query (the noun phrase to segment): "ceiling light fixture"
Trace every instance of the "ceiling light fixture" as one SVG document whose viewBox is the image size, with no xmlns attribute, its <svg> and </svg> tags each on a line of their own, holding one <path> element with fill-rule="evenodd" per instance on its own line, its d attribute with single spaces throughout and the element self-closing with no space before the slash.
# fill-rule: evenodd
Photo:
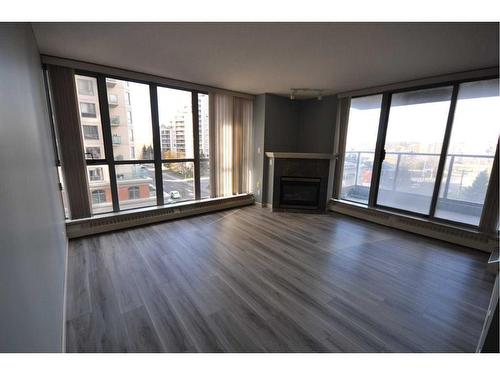
<svg viewBox="0 0 500 375">
<path fill-rule="evenodd" d="M 303 93 L 305 98 L 315 97 L 316 95 L 317 100 L 322 100 L 323 98 L 323 92 L 326 91 L 322 89 L 304 88 L 291 88 L 290 99 L 290 100 L 294 100 L 296 99 L 298 94 Z"/>
</svg>

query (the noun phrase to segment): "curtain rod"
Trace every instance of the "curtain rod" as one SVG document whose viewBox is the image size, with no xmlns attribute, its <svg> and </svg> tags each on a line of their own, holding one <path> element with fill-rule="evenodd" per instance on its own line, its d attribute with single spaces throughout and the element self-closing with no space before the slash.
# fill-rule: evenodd
<svg viewBox="0 0 500 375">
<path fill-rule="evenodd" d="M 138 72 L 126 69 L 119 68 L 71 59 L 49 55 L 41 54 L 41 60 L 42 64 L 68 67 L 69 68 L 121 77 L 125 80 L 131 79 L 175 87 L 182 89 L 206 91 L 214 93 L 223 94 L 246 99 L 253 100 L 255 96 L 251 94 L 228 90 L 206 85 L 198 84 L 190 82 L 163 77 L 152 74 Z"/>
</svg>

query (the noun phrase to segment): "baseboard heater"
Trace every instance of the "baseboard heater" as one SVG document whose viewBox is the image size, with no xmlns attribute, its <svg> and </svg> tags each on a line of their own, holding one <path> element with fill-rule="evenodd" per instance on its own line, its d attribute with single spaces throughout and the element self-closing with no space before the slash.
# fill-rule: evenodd
<svg viewBox="0 0 500 375">
<path fill-rule="evenodd" d="M 425 220 L 395 213 L 365 207 L 330 199 L 328 206 L 328 210 L 362 219 L 379 224 L 417 234 L 476 249 L 490 253 L 498 243 L 498 237 L 494 234 L 488 234 L 477 231 L 465 229 L 449 225 Z"/>
<path fill-rule="evenodd" d="M 158 207 L 152 207 L 121 212 L 100 215 L 88 218 L 66 221 L 66 232 L 69 239 L 76 238 L 101 233 L 143 225 L 165 221 L 212 212 L 249 205 L 254 203 L 254 198 L 253 194 L 240 194 L 235 196 L 215 198 L 204 200 L 178 203 L 173 205 Z"/>
</svg>

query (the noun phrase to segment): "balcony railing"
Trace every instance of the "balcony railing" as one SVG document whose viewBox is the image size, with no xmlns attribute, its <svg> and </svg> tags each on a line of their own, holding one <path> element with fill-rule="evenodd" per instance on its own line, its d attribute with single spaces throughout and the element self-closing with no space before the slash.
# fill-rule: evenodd
<svg viewBox="0 0 500 375">
<path fill-rule="evenodd" d="M 465 154 L 447 154 L 439 195 L 440 207 L 445 207 L 465 215 L 469 214 L 479 216 L 481 211 L 487 187 L 489 173 L 491 169 L 494 157 L 489 155 Z M 416 207 L 422 203 L 420 196 L 432 197 L 440 155 L 435 153 L 387 152 L 382 167 L 379 185 L 379 198 L 382 193 L 385 201 L 403 199 L 414 202 Z M 345 157 L 342 184 L 342 198 L 363 202 L 368 201 L 372 172 L 374 155 L 374 151 L 347 151 Z"/>
</svg>

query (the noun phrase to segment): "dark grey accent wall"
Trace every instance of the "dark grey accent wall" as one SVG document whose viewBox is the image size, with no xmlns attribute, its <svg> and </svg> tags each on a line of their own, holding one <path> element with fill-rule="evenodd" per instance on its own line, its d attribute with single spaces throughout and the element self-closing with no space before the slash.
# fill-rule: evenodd
<svg viewBox="0 0 500 375">
<path fill-rule="evenodd" d="M 1 176 L 0 195 L 0 352 L 62 352 L 64 340 L 64 290 L 66 270 L 67 243 L 62 205 L 58 188 L 54 152 L 50 130 L 39 54 L 30 24 L 1 24 L 0 29 L 0 168 Z"/>
<path fill-rule="evenodd" d="M 264 146 L 265 126 L 265 106 L 266 102 L 264 94 L 256 96 L 254 101 L 253 114 L 253 162 L 252 185 L 254 188 L 254 194 L 256 202 L 262 203 L 262 196 L 265 195 L 262 191 L 263 179 L 263 174 L 265 150 Z"/>
<path fill-rule="evenodd" d="M 265 152 L 296 152 L 329 153 L 333 152 L 333 147 L 337 105 L 337 96 L 326 96 L 320 101 L 315 98 L 306 100 L 291 100 L 286 97 L 270 94 L 263 94 L 257 96 L 254 102 L 254 169 L 253 182 L 255 198 L 258 203 L 266 203 L 268 189 L 269 159 L 265 157 Z M 259 155 L 259 146 L 261 151 Z"/>
<path fill-rule="evenodd" d="M 280 152 L 293 152 L 297 151 L 299 126 L 299 109 L 298 102 L 290 100 L 289 98 L 270 94 L 265 94 L 265 151 Z"/>
<path fill-rule="evenodd" d="M 297 101 L 299 108 L 299 121 L 298 140 L 299 138 L 297 152 L 320 153 L 332 153 L 333 151 L 335 125 L 337 109 L 337 95 L 323 97 L 322 100 L 312 99 Z"/>
</svg>

